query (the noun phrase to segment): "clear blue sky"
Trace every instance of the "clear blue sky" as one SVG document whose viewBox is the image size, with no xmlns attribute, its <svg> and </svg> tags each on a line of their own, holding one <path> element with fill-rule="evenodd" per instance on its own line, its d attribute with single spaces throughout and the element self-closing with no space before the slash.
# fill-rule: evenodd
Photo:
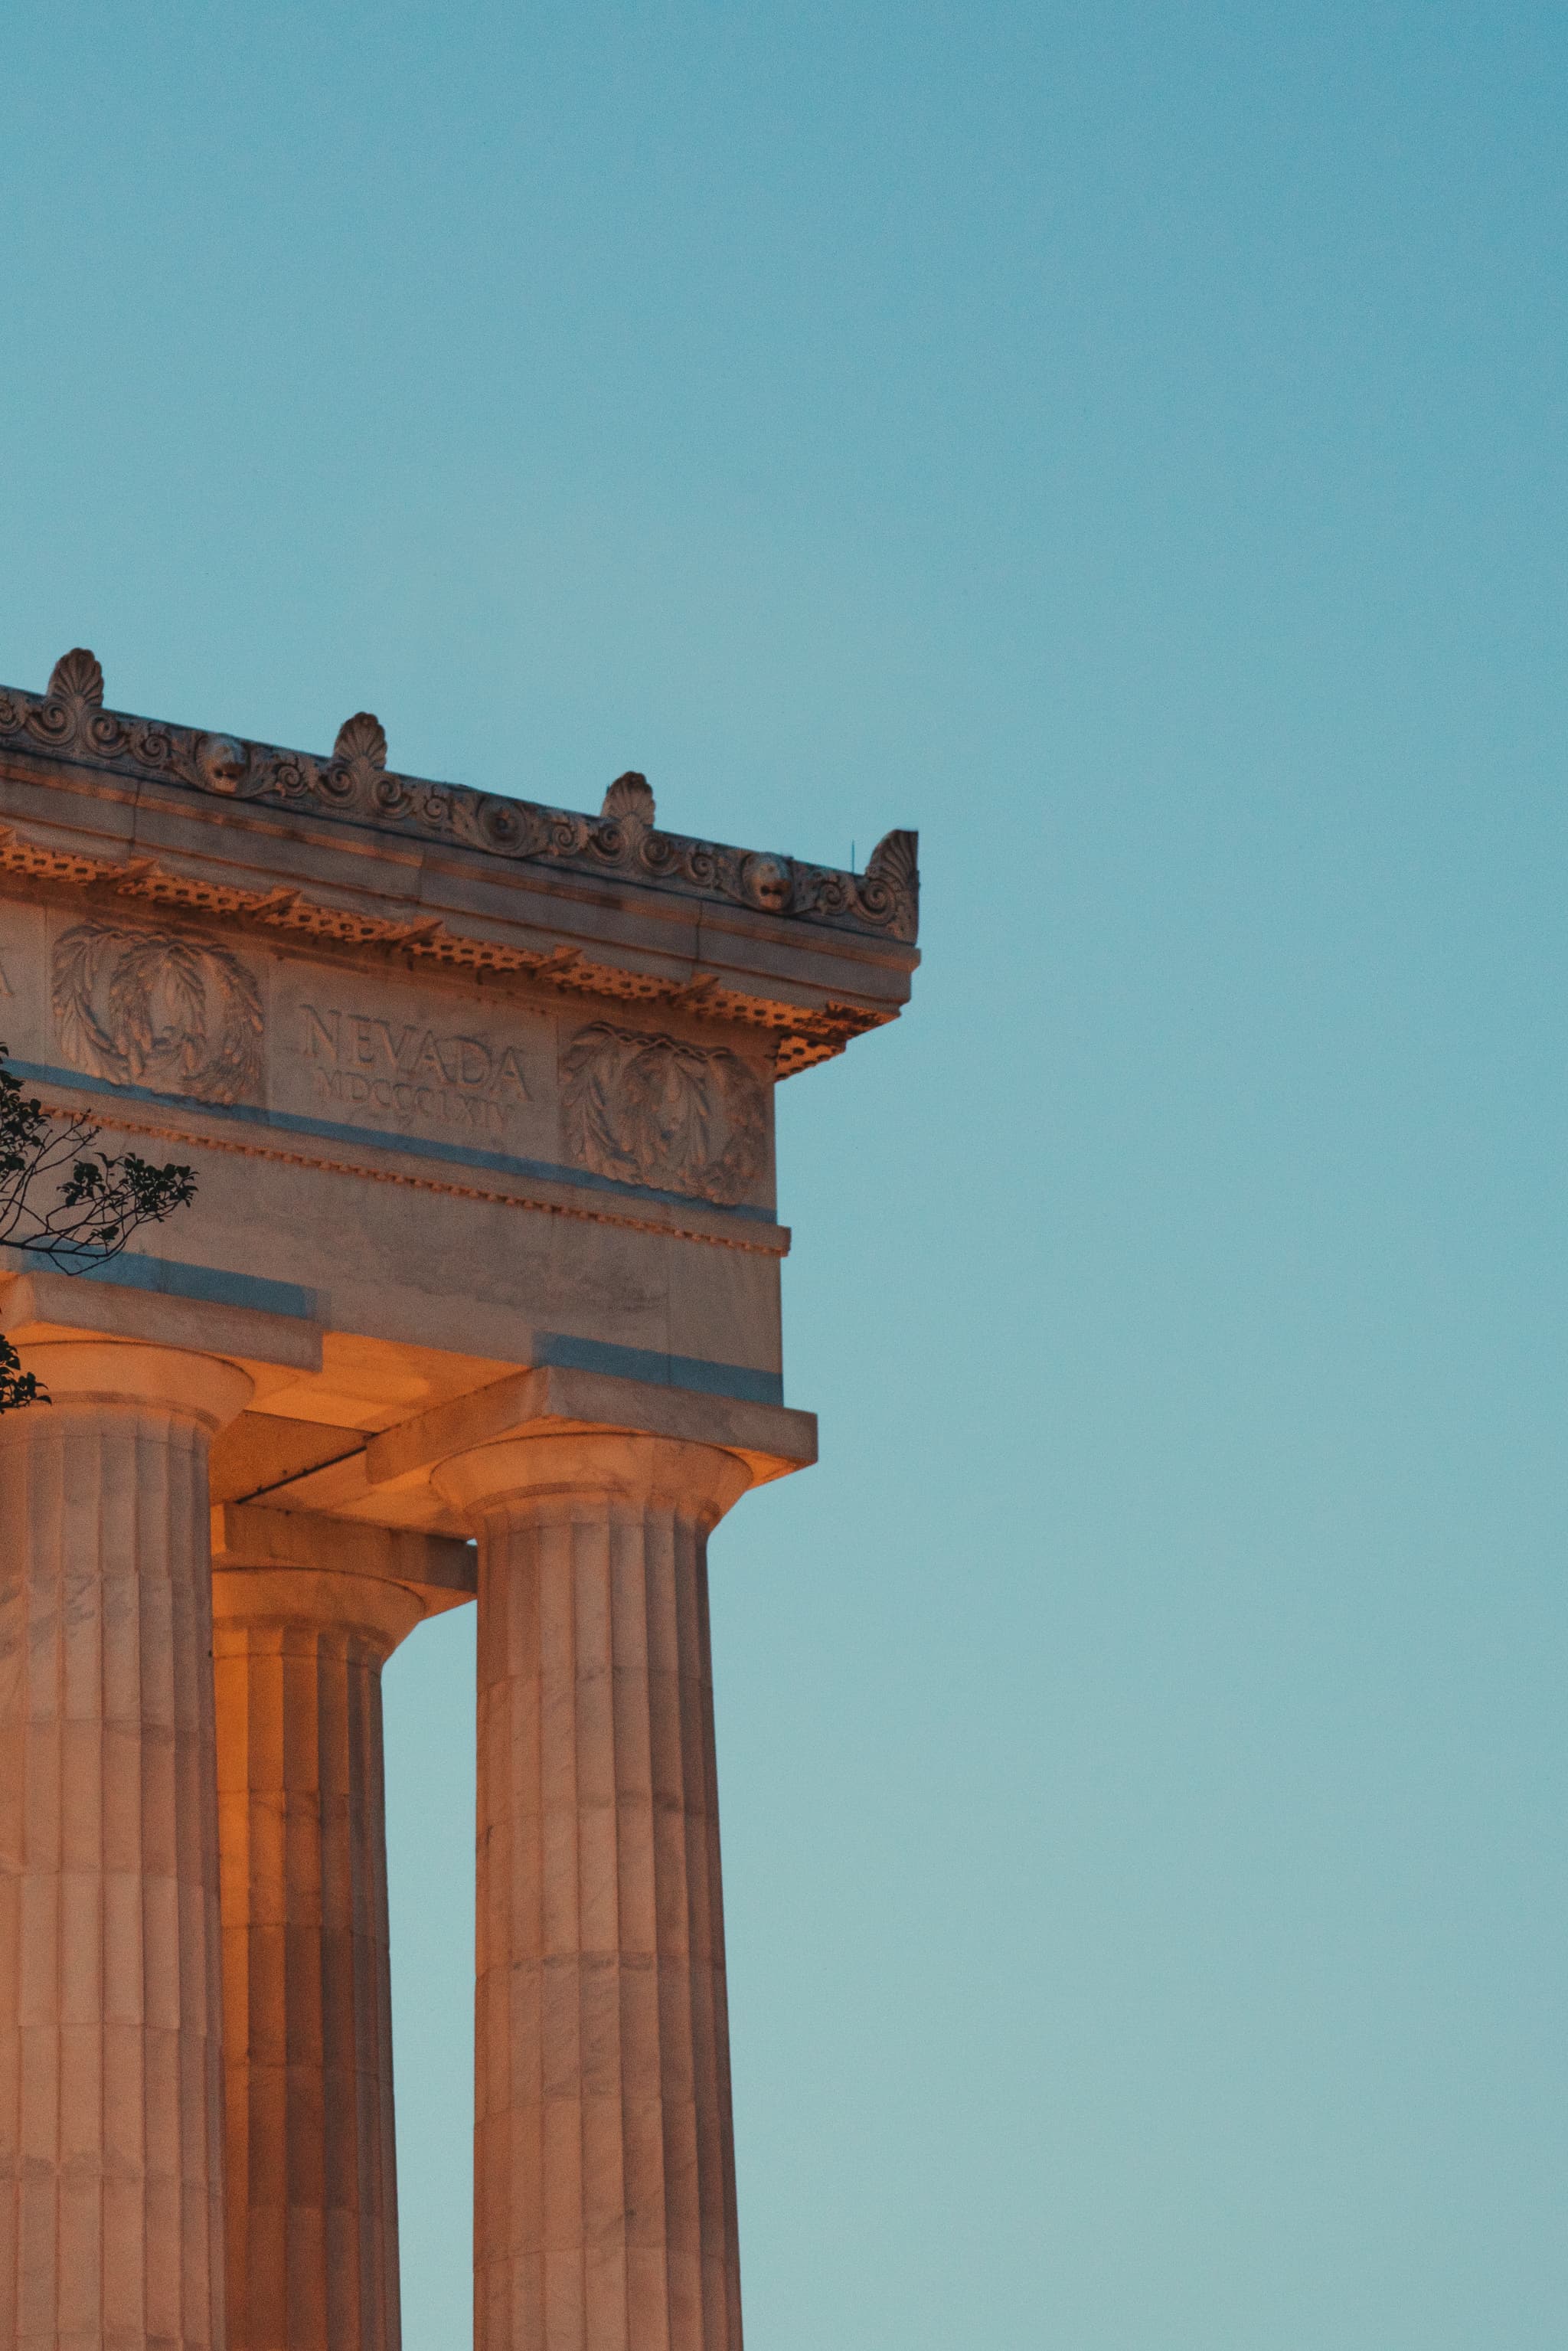
<svg viewBox="0 0 1568 2351">
<path fill-rule="evenodd" d="M 748 2346 L 768 2351 L 1562 2351 L 1566 2306 L 1563 1056 L 1563 11 L 1487 5 L 889 4 L 98 5 L 15 12 L 3 68 L 0 678 L 36 688 L 68 644 L 94 646 L 116 705 L 324 748 L 351 710 L 379 711 L 399 767 L 584 808 L 634 764 L 677 829 L 837 862 L 896 823 L 921 828 L 926 961 L 907 1020 L 781 1095 L 789 1395 L 822 1414 L 822 1467 L 743 1505 L 715 1541 L 715 1619 Z M 446 2351 L 466 2333 L 471 1621 L 424 1631 L 389 1671 L 407 2346 Z"/>
</svg>

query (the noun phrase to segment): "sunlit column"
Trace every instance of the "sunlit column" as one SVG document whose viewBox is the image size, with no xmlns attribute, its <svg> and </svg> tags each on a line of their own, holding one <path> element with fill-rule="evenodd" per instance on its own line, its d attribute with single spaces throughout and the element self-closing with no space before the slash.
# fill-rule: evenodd
<svg viewBox="0 0 1568 2351">
<path fill-rule="evenodd" d="M 219 1918 L 206 1459 L 211 1435 L 247 1403 L 251 1379 L 225 1361 L 140 1344 L 87 1341 L 30 1346 L 26 1357 L 54 1401 L 0 1417 L 0 1519 L 6 1542 L 0 1579 L 0 2344 L 40 2351 L 223 2351 L 224 2320 Z"/>
<path fill-rule="evenodd" d="M 449 1458 L 434 1474 L 438 1489 L 468 1515 L 479 1540 L 476 2343 L 489 2351 L 739 2351 L 741 2325 L 706 1562 L 707 1532 L 751 1480 L 737 1459 L 716 1447 L 641 1436 L 601 1433 L 515 1438 Z"/>
<path fill-rule="evenodd" d="M 461 1595 L 420 1588 L 433 1553 L 467 1554 L 465 1546 L 298 1514 L 232 1507 L 213 1512 L 214 1634 L 225 1972 L 230 2351 L 398 2351 L 400 2327 L 381 1672 L 388 1656 L 428 1612 Z"/>
</svg>

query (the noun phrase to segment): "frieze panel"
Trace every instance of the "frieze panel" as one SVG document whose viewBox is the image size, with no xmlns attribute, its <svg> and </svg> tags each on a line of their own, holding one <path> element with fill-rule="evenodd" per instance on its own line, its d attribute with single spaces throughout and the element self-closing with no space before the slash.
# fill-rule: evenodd
<svg viewBox="0 0 1568 2351">
<path fill-rule="evenodd" d="M 534 1100 L 523 1049 L 517 1043 L 453 1027 L 449 1019 L 435 1025 L 417 1008 L 406 1007 L 372 1013 L 329 1004 L 318 991 L 317 1000 L 301 999 L 294 1008 L 293 1045 L 309 1073 L 312 1110 L 323 1116 L 342 1116 L 457 1131 L 455 1138 L 503 1146 L 514 1140 L 512 1130 Z"/>
<path fill-rule="evenodd" d="M 724 1205 L 734 1205 L 753 1190 L 767 1164 L 768 1106 L 763 1086 L 740 1058 L 727 1049 L 706 1048 L 670 1036 L 594 1023 L 578 1032 L 561 1056 L 561 1113 L 567 1152 L 579 1163 L 597 1174 Z"/>
<path fill-rule="evenodd" d="M 105 1079 L 219 1103 L 255 1100 L 261 1086 L 264 1017 L 257 980 L 236 956 L 213 944 L 171 932 L 91 922 L 68 928 L 57 940 L 53 958 L 51 998 L 57 1030 L 65 1057 L 73 1066 Z"/>
<path fill-rule="evenodd" d="M 78 648 L 57 664 L 44 697 L 0 688 L 0 742 L 159 778 L 208 794 L 277 804 L 490 852 L 511 860 L 557 862 L 573 870 L 655 884 L 763 912 L 914 943 L 919 925 L 915 834 L 888 833 L 859 875 L 679 836 L 655 827 L 653 796 L 643 776 L 629 773 L 612 783 L 598 818 L 390 772 L 386 736 L 373 714 L 357 713 L 340 730 L 329 758 L 105 711 L 102 671 L 92 653 Z"/>
</svg>

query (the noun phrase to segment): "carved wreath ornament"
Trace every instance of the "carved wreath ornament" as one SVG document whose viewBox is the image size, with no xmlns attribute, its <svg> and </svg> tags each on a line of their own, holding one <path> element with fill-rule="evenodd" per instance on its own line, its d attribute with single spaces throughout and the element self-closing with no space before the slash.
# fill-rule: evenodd
<svg viewBox="0 0 1568 2351">
<path fill-rule="evenodd" d="M 578 1162 L 599 1175 L 727 1205 L 737 1203 L 751 1189 L 763 1167 L 768 1126 L 763 1086 L 738 1056 L 725 1049 L 704 1049 L 667 1035 L 623 1030 L 601 1022 L 580 1031 L 562 1057 L 562 1108 L 567 1147 Z"/>
<path fill-rule="evenodd" d="M 86 923 L 65 933 L 56 945 L 53 970 L 53 1006 L 62 1047 L 73 1063 L 100 1077 L 225 1103 L 256 1094 L 260 1084 L 263 1015 L 256 980 L 235 956 L 223 948 L 177 934 Z"/>
</svg>

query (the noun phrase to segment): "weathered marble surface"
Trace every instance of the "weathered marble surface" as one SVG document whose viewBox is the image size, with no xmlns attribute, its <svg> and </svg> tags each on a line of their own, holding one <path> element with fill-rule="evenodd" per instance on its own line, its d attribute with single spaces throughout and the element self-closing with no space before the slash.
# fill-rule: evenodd
<svg viewBox="0 0 1568 2351">
<path fill-rule="evenodd" d="M 917 960 L 915 837 L 891 833 L 859 877 L 663 831 L 643 778 L 623 776 L 591 817 L 397 776 L 377 721 L 358 713 L 324 758 L 109 712 L 96 661 L 77 652 L 37 696 L 0 688 L 0 1038 L 47 1105 L 99 1117 L 108 1146 L 193 1164 L 198 1204 L 93 1280 L 74 1280 L 0 1251 L 0 1326 L 71 1401 L 0 1424 L 0 1496 L 23 1535 L 0 1574 L 0 2350 L 392 2351 L 398 2335 L 379 1691 L 382 1658 L 423 1614 L 469 1597 L 477 1533 L 482 1692 L 476 2271 L 485 2351 L 737 2351 L 740 2325 L 706 1594 L 706 1534 L 740 1493 L 815 1458 L 812 1416 L 783 1406 L 772 1088 L 899 1014 Z M 227 2120 L 227 2334 L 219 2006 Z M 216 1568 L 216 1711 L 206 1578 Z"/>
<path fill-rule="evenodd" d="M 625 2346 L 625 2351 L 741 2351 L 740 2298 L 706 1555 L 706 1534 L 750 1482 L 735 1455 L 642 1435 L 580 1435 L 503 1440 L 450 1458 L 436 1480 L 473 1521 L 479 1541 L 478 1910 L 476 2126 L 476 2340 L 481 2351 L 531 2351 L 535 2345 Z"/>
<path fill-rule="evenodd" d="M 466 1546 L 261 1508 L 228 1507 L 213 1511 L 213 1594 L 223 1924 L 229 2351 L 399 2351 L 400 2327 L 381 1677 L 386 1657 L 427 1614 L 465 1599 L 473 1575 Z"/>
<path fill-rule="evenodd" d="M 0 741 L 25 756 L 78 762 L 102 771 L 147 779 L 240 803 L 264 804 L 322 814 L 383 832 L 479 849 L 503 860 L 539 862 L 564 871 L 622 877 L 722 904 L 727 903 L 865 935 L 914 941 L 919 911 L 913 835 L 894 831 L 879 842 L 862 876 L 669 833 L 655 826 L 654 797 L 644 777 L 628 771 L 610 787 L 597 819 L 518 799 L 489 795 L 389 772 L 387 736 L 373 714 L 359 712 L 343 725 L 329 758 L 104 710 L 104 677 L 94 654 L 78 648 L 57 663 L 44 696 L 0 687 Z"/>
<path fill-rule="evenodd" d="M 224 2288 L 219 1920 L 205 1455 L 214 1428 L 243 1409 L 251 1384 L 234 1365 L 170 1349 L 80 1342 L 43 1343 L 28 1351 L 55 1403 L 0 1417 L 0 1513 L 7 1531 L 7 1571 L 0 1584 L 0 2343 L 38 2351 L 222 2351 Z"/>
</svg>

